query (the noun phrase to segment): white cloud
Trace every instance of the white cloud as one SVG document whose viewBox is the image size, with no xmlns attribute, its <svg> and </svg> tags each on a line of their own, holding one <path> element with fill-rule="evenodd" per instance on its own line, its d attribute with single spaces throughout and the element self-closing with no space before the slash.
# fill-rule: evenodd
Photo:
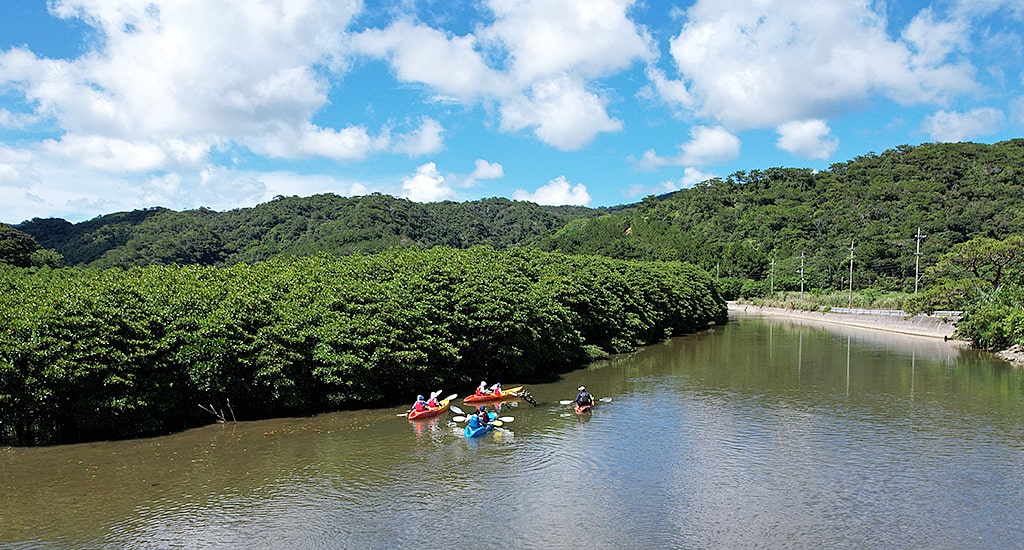
<svg viewBox="0 0 1024 550">
<path fill-rule="evenodd" d="M 817 119 L 792 121 L 781 124 L 777 127 L 777 131 L 780 136 L 776 143 L 779 148 L 796 155 L 813 159 L 828 159 L 838 149 L 839 141 L 831 136 L 831 130 L 825 120 Z"/>
<path fill-rule="evenodd" d="M 411 133 L 397 137 L 394 150 L 412 157 L 440 152 L 444 145 L 443 136 L 444 128 L 439 122 L 429 117 L 423 117 L 421 126 Z"/>
<path fill-rule="evenodd" d="M 528 93 L 506 102 L 501 106 L 501 129 L 507 131 L 517 131 L 531 127 L 534 133 L 541 141 L 567 151 L 577 150 L 589 143 L 601 132 L 611 132 L 621 130 L 622 122 L 607 115 L 603 99 L 584 88 L 581 82 L 567 76 L 537 83 Z"/>
<path fill-rule="evenodd" d="M 282 128 L 278 132 L 246 141 L 246 145 L 255 152 L 278 158 L 293 158 L 317 156 L 340 160 L 353 160 L 365 158 L 372 153 L 386 149 L 390 143 L 390 136 L 386 131 L 376 138 L 369 135 L 365 127 L 351 126 L 338 130 L 308 124 L 294 128 Z"/>
<path fill-rule="evenodd" d="M 713 174 L 705 172 L 693 167 L 685 167 L 684 174 L 678 181 L 680 185 L 680 188 L 688 188 L 700 183 L 717 177 Z"/>
<path fill-rule="evenodd" d="M 325 128 L 310 131 L 312 115 L 326 103 L 327 81 L 319 72 L 326 67 L 340 68 L 342 31 L 361 6 L 359 1 L 311 0 L 307 1 L 269 0 L 257 3 L 225 2 L 199 3 L 176 0 L 56 0 L 50 8 L 57 17 L 80 19 L 100 34 L 91 49 L 73 61 L 43 59 L 22 48 L 0 53 L 0 83 L 14 83 L 40 116 L 52 118 L 64 132 L 57 147 L 65 152 L 99 150 L 102 158 L 78 157 L 89 166 L 116 168 L 127 152 L 142 155 L 126 169 L 174 168 L 183 155 L 196 162 L 195 153 L 229 141 L 248 145 L 276 135 L 280 141 L 300 136 L 305 145 L 278 151 L 302 154 L 324 149 L 332 158 L 350 131 Z"/>
<path fill-rule="evenodd" d="M 694 98 L 687 89 L 686 84 L 682 81 L 669 79 L 665 76 L 664 72 L 651 66 L 647 71 L 647 75 L 653 84 L 657 96 L 671 105 L 685 109 L 692 109 L 696 103 Z"/>
<path fill-rule="evenodd" d="M 366 30 L 354 37 L 353 44 L 360 53 L 389 60 L 399 81 L 426 84 L 437 94 L 467 102 L 497 103 L 501 117 L 500 128 L 508 133 L 530 128 L 539 140 L 563 150 L 576 150 L 590 142 L 600 133 L 620 131 L 622 123 L 606 113 L 606 100 L 587 87 L 590 81 L 627 68 L 637 60 L 649 60 L 655 58 L 655 46 L 645 30 L 631 21 L 626 14 L 636 0 L 490 0 L 487 4 L 494 16 L 493 24 L 476 26 L 475 34 L 456 35 L 405 20 L 398 21 L 383 29 Z"/>
<path fill-rule="evenodd" d="M 431 162 L 418 167 L 415 175 L 403 179 L 402 187 L 403 191 L 402 196 L 416 202 L 435 202 L 454 198 L 454 190 L 446 184 L 445 179 L 438 171 L 435 163 Z"/>
<path fill-rule="evenodd" d="M 1004 120 L 1004 112 L 995 108 L 986 107 L 974 109 L 966 113 L 939 111 L 926 118 L 923 124 L 923 128 L 935 141 L 954 142 L 969 140 L 981 136 L 995 133 Z"/>
<path fill-rule="evenodd" d="M 417 82 L 425 84 L 442 94 L 456 97 L 464 101 L 471 101 L 482 95 L 500 93 L 508 87 L 501 74 L 487 66 L 484 56 L 474 35 L 452 36 L 443 31 L 407 21 L 398 21 L 383 29 L 371 29 L 358 34 L 353 38 L 353 45 L 357 51 L 363 54 L 387 59 L 396 72 L 396 77 L 402 82 Z"/>
<path fill-rule="evenodd" d="M 590 204 L 591 198 L 585 186 L 581 183 L 573 185 L 563 176 L 559 176 L 531 193 L 524 190 L 516 190 L 513 194 L 513 199 L 533 202 L 544 205 L 577 205 L 586 206 Z"/>
<path fill-rule="evenodd" d="M 974 68 L 960 58 L 962 44 L 955 35 L 964 31 L 959 22 L 938 20 L 928 11 L 920 13 L 905 30 L 902 39 L 891 39 L 886 32 L 886 17 L 872 10 L 876 4 L 859 0 L 837 0 L 807 4 L 772 0 L 699 0 L 686 11 L 687 19 L 679 34 L 671 40 L 670 50 L 681 80 L 694 100 L 694 113 L 717 120 L 731 129 L 770 127 L 788 121 L 823 117 L 880 91 L 899 103 L 940 102 L 956 94 L 975 89 Z M 680 103 L 678 91 L 654 74 L 654 81 L 666 100 Z"/>
<path fill-rule="evenodd" d="M 491 0 L 487 3 L 497 17 L 492 26 L 481 30 L 481 36 L 487 41 L 499 44 L 507 52 L 515 80 L 524 88 L 568 72 L 584 79 L 595 78 L 627 67 L 637 59 L 653 59 L 656 49 L 647 33 L 627 17 L 627 12 L 636 0 L 590 0 L 583 2 L 575 0 Z"/>
<path fill-rule="evenodd" d="M 475 186 L 479 180 L 488 179 L 495 179 L 502 178 L 504 174 L 502 165 L 498 163 L 492 163 L 483 159 L 476 159 L 475 163 L 475 167 L 473 171 L 464 181 L 464 186 L 469 187 Z"/>
<path fill-rule="evenodd" d="M 696 165 L 700 166 L 713 164 L 734 159 L 740 155 L 741 141 L 734 135 L 721 127 L 696 126 L 691 128 L 690 132 L 691 140 L 679 146 L 680 153 L 674 157 L 659 157 L 654 150 L 647 150 L 637 163 L 638 167 L 645 170 L 655 170 L 663 166 Z"/>
<path fill-rule="evenodd" d="M 737 137 L 721 127 L 710 127 L 698 126 L 691 129 L 691 140 L 682 146 L 682 152 L 681 159 L 684 164 L 705 165 L 733 159 L 739 155 L 741 144 Z"/>
</svg>

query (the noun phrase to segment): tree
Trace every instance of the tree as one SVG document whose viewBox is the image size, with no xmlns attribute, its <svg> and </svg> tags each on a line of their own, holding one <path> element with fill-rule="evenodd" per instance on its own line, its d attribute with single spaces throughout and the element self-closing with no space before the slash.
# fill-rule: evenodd
<svg viewBox="0 0 1024 550">
<path fill-rule="evenodd" d="M 12 265 L 16 267 L 40 267 L 44 266 L 57 267 L 61 262 L 61 255 L 54 251 L 43 249 L 32 236 L 16 229 L 6 224 L 0 224 L 0 263 Z"/>
<path fill-rule="evenodd" d="M 930 271 L 940 278 L 950 278 L 954 279 L 973 278 L 983 281 L 995 289 L 1008 279 L 1019 280 L 1024 270 L 1024 236 L 1015 235 L 1002 240 L 985 237 L 977 238 L 957 245 L 948 253 L 942 256 L 939 261 Z"/>
</svg>

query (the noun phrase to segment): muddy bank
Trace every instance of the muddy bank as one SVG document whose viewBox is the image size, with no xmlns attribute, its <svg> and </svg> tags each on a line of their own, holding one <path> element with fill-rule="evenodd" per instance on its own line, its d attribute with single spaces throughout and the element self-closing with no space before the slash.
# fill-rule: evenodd
<svg viewBox="0 0 1024 550">
<path fill-rule="evenodd" d="M 895 315 L 876 315 L 802 311 L 733 303 L 728 303 L 730 315 L 752 314 L 769 315 L 801 319 L 817 322 L 850 326 L 895 332 L 905 334 L 951 340 L 956 329 L 954 318 L 920 315 L 906 317 Z"/>
</svg>

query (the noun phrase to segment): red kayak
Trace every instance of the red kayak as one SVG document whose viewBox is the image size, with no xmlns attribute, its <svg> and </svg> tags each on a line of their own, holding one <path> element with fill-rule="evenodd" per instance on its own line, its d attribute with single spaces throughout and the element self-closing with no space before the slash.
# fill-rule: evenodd
<svg viewBox="0 0 1024 550">
<path fill-rule="evenodd" d="M 484 395 L 471 395 L 466 397 L 463 401 L 465 404 L 498 401 L 509 399 L 514 399 L 520 397 L 519 392 L 523 391 L 523 386 L 518 386 L 502 391 L 501 395 L 486 394 Z"/>
</svg>

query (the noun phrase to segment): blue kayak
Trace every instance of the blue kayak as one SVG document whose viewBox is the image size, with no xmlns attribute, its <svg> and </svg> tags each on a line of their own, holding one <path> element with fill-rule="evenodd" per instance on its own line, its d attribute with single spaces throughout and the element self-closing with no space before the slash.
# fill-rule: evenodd
<svg viewBox="0 0 1024 550">
<path fill-rule="evenodd" d="M 494 429 L 493 421 L 497 418 L 495 413 L 487 413 L 491 421 L 487 425 L 472 427 L 471 425 L 467 425 L 464 430 L 465 437 L 468 438 L 477 437 Z"/>
</svg>

